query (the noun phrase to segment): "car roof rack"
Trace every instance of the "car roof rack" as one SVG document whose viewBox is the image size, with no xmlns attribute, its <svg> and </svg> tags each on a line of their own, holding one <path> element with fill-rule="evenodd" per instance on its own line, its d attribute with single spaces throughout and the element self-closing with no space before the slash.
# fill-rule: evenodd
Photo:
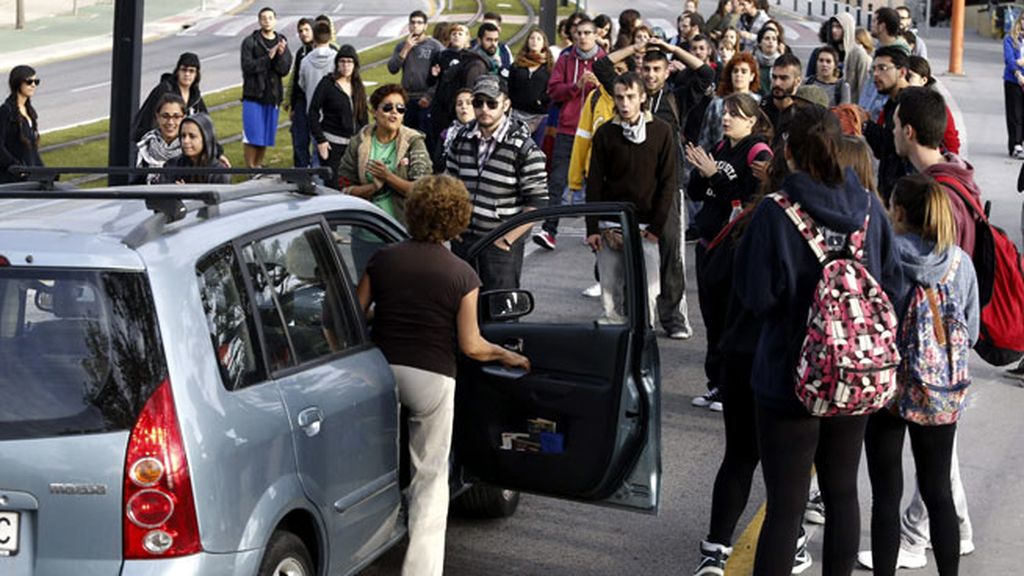
<svg viewBox="0 0 1024 576">
<path fill-rule="evenodd" d="M 38 199 L 117 200 L 143 200 L 154 214 L 131 230 L 122 241 L 133 249 L 161 234 L 165 225 L 182 219 L 191 212 L 196 212 L 199 218 L 214 218 L 219 212 L 219 206 L 227 202 L 277 193 L 292 193 L 307 197 L 336 192 L 331 189 L 315 185 L 314 177 L 321 174 L 329 175 L 329 169 L 280 169 L 162 168 L 80 168 L 12 167 L 12 171 L 28 175 L 27 181 L 0 185 L 0 199 Z M 57 182 L 58 175 L 66 173 L 124 175 L 161 174 L 172 175 L 239 174 L 278 175 L 282 180 L 257 179 L 235 184 L 182 184 L 171 186 L 134 185 L 83 189 L 70 187 Z"/>
</svg>

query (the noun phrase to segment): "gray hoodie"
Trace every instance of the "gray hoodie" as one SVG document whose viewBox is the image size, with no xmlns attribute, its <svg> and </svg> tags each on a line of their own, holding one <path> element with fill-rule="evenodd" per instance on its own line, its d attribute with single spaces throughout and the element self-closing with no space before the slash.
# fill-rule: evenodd
<svg viewBox="0 0 1024 576">
<path fill-rule="evenodd" d="M 303 57 L 299 72 L 298 84 L 307 97 L 307 103 L 312 100 L 313 93 L 322 78 L 333 71 L 337 50 L 329 46 L 323 46 L 313 50 Z"/>
<path fill-rule="evenodd" d="M 852 14 L 842 12 L 832 18 L 839 22 L 843 29 L 843 48 L 845 55 L 843 69 L 843 77 L 850 86 L 851 101 L 856 102 L 865 84 L 870 81 L 869 74 L 871 59 L 863 47 L 858 44 L 855 39 L 856 25 Z"/>
<path fill-rule="evenodd" d="M 914 285 L 936 286 L 947 272 L 951 264 L 954 252 L 960 252 L 960 264 L 951 283 L 952 288 L 963 308 L 972 347 L 978 338 L 980 318 L 977 281 L 974 267 L 970 257 L 955 245 L 940 253 L 935 253 L 935 243 L 923 239 L 916 234 L 908 233 L 896 237 L 895 244 L 904 275 L 910 281 L 909 285 L 912 289 Z"/>
</svg>

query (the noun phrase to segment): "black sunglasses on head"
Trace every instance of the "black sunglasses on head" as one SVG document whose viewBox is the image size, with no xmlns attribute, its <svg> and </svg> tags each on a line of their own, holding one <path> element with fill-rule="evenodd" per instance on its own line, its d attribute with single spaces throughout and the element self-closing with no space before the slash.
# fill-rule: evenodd
<svg viewBox="0 0 1024 576">
<path fill-rule="evenodd" d="M 36 86 L 40 85 L 41 81 L 39 78 L 31 78 L 27 79 L 24 79 L 23 82 L 25 84 L 32 85 L 36 85 Z"/>
<path fill-rule="evenodd" d="M 486 104 L 487 108 L 491 110 L 498 110 L 500 103 L 496 100 L 491 99 L 487 99 L 480 97 L 475 97 L 472 102 L 473 108 L 482 108 Z"/>
<path fill-rule="evenodd" d="M 406 106 L 402 104 L 387 103 L 381 106 L 381 110 L 385 113 L 391 113 L 393 110 L 400 114 L 404 114 L 406 111 Z"/>
</svg>

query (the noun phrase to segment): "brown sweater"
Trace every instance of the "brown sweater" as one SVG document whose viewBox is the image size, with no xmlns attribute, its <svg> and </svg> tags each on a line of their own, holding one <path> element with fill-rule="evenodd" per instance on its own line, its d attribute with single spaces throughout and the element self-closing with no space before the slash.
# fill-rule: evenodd
<svg viewBox="0 0 1024 576">
<path fill-rule="evenodd" d="M 648 231 L 660 237 L 678 191 L 677 182 L 677 160 L 676 139 L 669 124 L 645 112 L 646 125 L 646 138 L 642 144 L 634 144 L 625 138 L 618 118 L 601 126 L 596 132 L 593 139 L 591 160 L 586 191 L 587 202 L 631 202 L 635 207 L 639 223 L 648 225 Z M 587 234 L 598 234 L 598 218 L 587 218 Z"/>
</svg>

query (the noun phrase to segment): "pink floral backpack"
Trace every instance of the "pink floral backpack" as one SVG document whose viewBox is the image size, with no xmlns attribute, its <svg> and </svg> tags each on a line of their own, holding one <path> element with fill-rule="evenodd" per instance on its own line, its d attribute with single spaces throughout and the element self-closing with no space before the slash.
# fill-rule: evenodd
<svg viewBox="0 0 1024 576">
<path fill-rule="evenodd" d="M 900 356 L 896 343 L 898 322 L 894 308 L 885 292 L 863 264 L 863 245 L 870 219 L 866 216 L 863 228 L 849 235 L 842 250 L 830 249 L 822 230 L 799 206 L 784 195 L 776 193 L 768 196 L 782 208 L 807 242 L 823 268 L 808 315 L 807 326 L 796 370 L 795 393 L 811 415 L 821 417 L 866 415 L 886 406 L 894 396 Z"/>
<path fill-rule="evenodd" d="M 960 264 L 962 251 L 954 250 L 952 263 L 939 284 L 933 287 L 916 285 L 901 327 L 898 343 L 902 356 L 899 372 L 899 391 L 897 405 L 900 416 L 908 421 L 927 426 L 950 424 L 958 420 L 970 382 L 968 364 L 971 348 L 970 337 L 963 308 L 950 284 Z"/>
</svg>

